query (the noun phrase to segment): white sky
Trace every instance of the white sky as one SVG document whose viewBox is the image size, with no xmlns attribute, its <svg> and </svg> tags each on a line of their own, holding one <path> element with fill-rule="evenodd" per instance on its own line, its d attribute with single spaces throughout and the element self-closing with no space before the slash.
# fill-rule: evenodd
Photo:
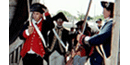
<svg viewBox="0 0 130 65">
<path fill-rule="evenodd" d="M 63 10 L 67 11 L 71 14 L 75 16 L 79 16 L 76 14 L 78 14 L 77 10 L 78 11 L 81 13 L 86 14 L 86 13 L 88 6 L 90 0 L 44 0 L 45 5 L 46 5 L 49 10 L 50 13 L 53 14 L 57 14 L 58 9 L 59 10 Z M 102 14 L 103 8 L 102 9 L 100 2 L 102 1 L 100 0 L 92 0 L 92 2 L 91 7 L 89 12 L 89 16 L 94 17 L 92 16 L 101 15 Z M 113 1 L 115 0 L 110 0 Z"/>
</svg>

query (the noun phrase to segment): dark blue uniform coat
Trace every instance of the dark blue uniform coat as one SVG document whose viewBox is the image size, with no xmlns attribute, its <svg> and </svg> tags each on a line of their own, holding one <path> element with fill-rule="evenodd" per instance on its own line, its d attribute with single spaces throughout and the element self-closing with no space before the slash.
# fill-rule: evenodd
<svg viewBox="0 0 130 65">
<path fill-rule="evenodd" d="M 88 41 L 90 45 L 95 45 L 93 46 L 103 44 L 103 47 L 107 57 L 111 56 L 110 55 L 111 45 L 111 38 L 112 28 L 112 24 L 113 20 L 109 20 L 109 21 L 105 23 L 103 27 L 101 29 L 99 33 L 100 34 L 95 35 L 91 37 L 90 38 Z M 91 65 L 101 65 L 102 63 L 102 61 L 103 59 L 97 51 L 96 49 L 95 49 L 93 54 L 90 58 Z"/>
</svg>

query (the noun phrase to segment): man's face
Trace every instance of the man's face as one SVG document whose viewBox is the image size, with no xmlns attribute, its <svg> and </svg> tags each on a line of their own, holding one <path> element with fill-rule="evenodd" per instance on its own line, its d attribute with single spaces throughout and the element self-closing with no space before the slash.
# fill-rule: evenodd
<svg viewBox="0 0 130 65">
<path fill-rule="evenodd" d="M 83 26 L 81 25 L 79 25 L 77 26 L 79 30 L 82 30 L 83 28 Z"/>
<path fill-rule="evenodd" d="M 97 21 L 97 24 L 101 24 L 101 21 Z"/>
<path fill-rule="evenodd" d="M 105 9 L 107 8 L 103 8 L 103 12 L 104 18 L 110 17 L 110 13 L 112 12 L 109 11 Z"/>
<path fill-rule="evenodd" d="M 57 22 L 56 20 L 58 26 L 62 26 L 63 22 L 63 21 L 60 17 L 58 20 L 57 18 Z"/>
<path fill-rule="evenodd" d="M 42 16 L 44 15 L 39 12 L 33 12 L 33 18 L 37 23 L 40 19 L 40 18 L 44 17 Z"/>
</svg>

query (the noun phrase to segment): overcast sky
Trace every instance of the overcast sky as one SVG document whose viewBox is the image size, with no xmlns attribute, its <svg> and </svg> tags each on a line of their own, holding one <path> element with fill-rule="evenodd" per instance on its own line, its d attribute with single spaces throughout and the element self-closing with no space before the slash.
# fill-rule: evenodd
<svg viewBox="0 0 130 65">
<path fill-rule="evenodd" d="M 77 10 L 78 11 L 81 13 L 86 14 L 86 13 L 88 6 L 90 0 L 44 0 L 45 5 L 48 7 L 50 13 L 53 14 L 51 13 L 56 14 L 58 10 L 63 10 L 67 11 L 73 15 L 75 16 L 79 16 L 76 14 L 78 14 Z M 89 16 L 94 17 L 92 16 L 101 15 L 102 14 L 103 8 L 102 9 L 100 2 L 102 1 L 100 0 L 92 0 L 92 2 L 91 7 L 89 12 Z M 111 0 L 113 1 L 115 0 Z"/>
</svg>

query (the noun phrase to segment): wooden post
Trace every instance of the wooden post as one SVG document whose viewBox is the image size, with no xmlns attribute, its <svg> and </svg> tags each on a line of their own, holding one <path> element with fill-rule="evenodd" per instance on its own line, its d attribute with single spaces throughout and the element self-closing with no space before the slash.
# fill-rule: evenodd
<svg viewBox="0 0 130 65">
<path fill-rule="evenodd" d="M 18 48 L 18 52 L 17 63 L 19 63 L 20 59 L 20 45 Z"/>
<path fill-rule="evenodd" d="M 12 61 L 12 53 L 9 58 L 9 62 L 11 65 Z"/>
<path fill-rule="evenodd" d="M 114 21 L 113 22 L 115 23 L 113 27 L 112 34 L 112 39 L 111 44 L 112 42 L 111 55 L 111 60 L 110 58 L 111 62 L 111 65 L 120 65 L 118 63 L 118 59 L 119 45 L 119 37 L 120 33 L 119 35 L 120 25 L 120 0 L 115 0 L 115 6 L 114 10 L 115 8 L 114 13 Z"/>
<path fill-rule="evenodd" d="M 16 50 L 14 50 L 13 57 L 13 64 L 15 64 L 16 52 Z"/>
</svg>

